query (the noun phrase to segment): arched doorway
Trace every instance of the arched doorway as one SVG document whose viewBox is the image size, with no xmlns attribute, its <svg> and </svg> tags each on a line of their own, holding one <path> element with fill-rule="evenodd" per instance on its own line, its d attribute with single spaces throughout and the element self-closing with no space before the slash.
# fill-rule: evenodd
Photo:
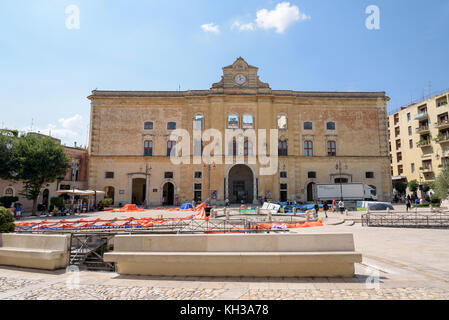
<svg viewBox="0 0 449 320">
<path fill-rule="evenodd" d="M 132 180 L 132 203 L 138 205 L 143 205 L 144 201 L 145 201 L 146 189 L 146 179 L 142 178 L 136 178 Z"/>
<path fill-rule="evenodd" d="M 106 186 L 108 187 L 105 187 L 105 198 L 109 198 L 113 200 L 114 203 L 115 191 L 114 187 L 110 186 Z"/>
<path fill-rule="evenodd" d="M 243 202 L 248 203 L 252 203 L 254 194 L 254 176 L 252 171 L 247 165 L 239 164 L 234 166 L 233 166 L 229 172 L 228 177 L 229 184 L 228 185 L 228 198 L 231 203 L 240 203 L 243 199 Z"/>
<path fill-rule="evenodd" d="M 312 182 L 307 185 L 307 201 L 311 202 L 315 200 L 315 183 Z"/>
<path fill-rule="evenodd" d="M 43 191 L 42 204 L 47 208 L 48 208 L 49 200 L 49 191 L 50 190 L 46 189 Z"/>
<path fill-rule="evenodd" d="M 168 182 L 164 184 L 162 198 L 163 196 L 162 203 L 163 201 L 163 205 L 170 205 L 168 206 L 174 205 L 174 185 L 170 182 Z"/>
</svg>

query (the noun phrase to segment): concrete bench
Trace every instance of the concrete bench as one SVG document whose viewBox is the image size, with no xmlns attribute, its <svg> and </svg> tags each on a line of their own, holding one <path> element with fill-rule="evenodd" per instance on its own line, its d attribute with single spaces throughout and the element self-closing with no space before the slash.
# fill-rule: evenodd
<svg viewBox="0 0 449 320">
<path fill-rule="evenodd" d="M 257 234 L 249 235 L 245 234 L 233 235 L 122 235 L 114 237 L 114 251 L 104 254 L 105 261 L 116 263 L 117 273 L 122 274 L 164 276 L 231 276 L 280 277 L 327 277 L 354 276 L 354 263 L 361 262 L 362 258 L 361 254 L 355 252 L 353 234 Z"/>
<path fill-rule="evenodd" d="M 67 267 L 69 259 L 70 239 L 70 235 L 42 235 L 20 234 L 8 233 L 10 234 L 0 234 L 0 265 L 4 265 L 38 269 L 53 270 Z"/>
</svg>

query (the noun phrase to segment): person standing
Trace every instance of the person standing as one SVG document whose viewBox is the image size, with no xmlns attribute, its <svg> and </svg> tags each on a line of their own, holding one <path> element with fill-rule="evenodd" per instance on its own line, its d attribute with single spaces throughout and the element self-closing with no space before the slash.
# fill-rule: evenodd
<svg viewBox="0 0 449 320">
<path fill-rule="evenodd" d="M 406 212 L 408 212 L 411 206 L 411 200 L 412 199 L 408 198 L 406 200 Z"/>
<path fill-rule="evenodd" d="M 317 201 L 315 201 L 314 209 L 315 211 L 315 217 L 318 218 L 319 210 L 319 205 Z"/>
<path fill-rule="evenodd" d="M 323 210 L 325 214 L 325 217 L 328 218 L 327 212 L 329 208 L 327 202 L 328 201 L 324 201 L 323 206 Z"/>
<path fill-rule="evenodd" d="M 342 200 L 340 200 L 338 204 L 341 215 L 342 214 L 344 213 L 345 209 L 344 201 Z"/>
<path fill-rule="evenodd" d="M 332 208 L 335 213 L 336 209 L 336 200 L 334 200 L 336 199 L 332 200 Z"/>
<path fill-rule="evenodd" d="M 17 218 L 20 219 L 21 217 L 21 208 L 20 204 L 17 204 L 16 209 Z"/>
</svg>

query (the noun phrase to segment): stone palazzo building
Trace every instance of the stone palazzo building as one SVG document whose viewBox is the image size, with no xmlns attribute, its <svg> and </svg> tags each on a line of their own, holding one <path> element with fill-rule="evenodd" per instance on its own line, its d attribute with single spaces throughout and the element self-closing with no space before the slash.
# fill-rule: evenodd
<svg viewBox="0 0 449 320">
<path fill-rule="evenodd" d="M 387 131 L 386 103 L 389 99 L 384 92 L 302 92 L 286 90 L 272 90 L 268 84 L 259 80 L 257 68 L 246 63 L 244 59 L 239 58 L 231 65 L 223 68 L 223 78 L 208 90 L 170 91 L 95 91 L 88 97 L 91 101 L 91 116 L 88 185 L 90 189 L 105 190 L 108 196 L 114 199 L 115 205 L 130 203 L 146 205 L 175 205 L 186 201 L 210 199 L 213 204 L 222 204 L 227 197 L 232 202 L 254 203 L 261 198 L 279 200 L 314 201 L 316 183 L 365 183 L 376 188 L 380 200 L 391 201 L 391 178 Z M 273 175 L 261 175 L 259 160 L 256 164 L 226 163 L 203 164 L 173 164 L 168 155 L 176 143 L 170 140 L 170 134 L 176 129 L 186 129 L 193 138 L 193 128 L 197 124 L 204 130 L 212 128 L 220 131 L 223 137 L 222 152 L 241 153 L 242 148 L 225 142 L 225 130 L 278 129 L 278 148 L 273 156 L 278 156 L 277 167 Z M 252 155 L 252 144 L 245 140 L 243 150 L 245 160 Z M 267 134 L 267 150 L 270 151 L 270 139 Z M 190 150 L 194 150 L 192 138 Z M 203 147 L 210 143 L 205 141 Z"/>
</svg>

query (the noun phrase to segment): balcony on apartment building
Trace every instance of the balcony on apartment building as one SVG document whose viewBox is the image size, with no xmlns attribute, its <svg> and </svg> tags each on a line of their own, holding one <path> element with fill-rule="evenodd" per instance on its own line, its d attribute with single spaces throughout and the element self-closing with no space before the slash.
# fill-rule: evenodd
<svg viewBox="0 0 449 320">
<path fill-rule="evenodd" d="M 446 133 L 440 133 L 435 139 L 436 142 L 442 144 L 449 143 L 449 132 L 444 132 Z"/>
<path fill-rule="evenodd" d="M 429 116 L 428 115 L 427 111 L 421 111 L 421 112 L 413 118 L 416 120 L 423 120 L 428 119 Z"/>
<path fill-rule="evenodd" d="M 424 165 L 424 162 L 422 167 L 420 167 L 420 171 L 424 174 L 432 173 L 433 171 L 432 164 L 430 163 L 425 163 Z"/>
<path fill-rule="evenodd" d="M 431 145 L 431 136 L 426 137 L 428 138 L 423 138 L 419 141 L 417 142 L 417 146 L 421 148 L 428 147 L 432 146 Z"/>
<path fill-rule="evenodd" d="M 438 122 L 435 123 L 435 128 L 440 129 L 442 129 L 449 128 L 449 119 L 445 118 L 446 119 L 439 119 Z"/>
<path fill-rule="evenodd" d="M 422 134 L 429 133 L 430 131 L 430 129 L 428 125 L 421 125 L 417 128 L 416 129 L 416 133 L 418 134 Z"/>
</svg>

